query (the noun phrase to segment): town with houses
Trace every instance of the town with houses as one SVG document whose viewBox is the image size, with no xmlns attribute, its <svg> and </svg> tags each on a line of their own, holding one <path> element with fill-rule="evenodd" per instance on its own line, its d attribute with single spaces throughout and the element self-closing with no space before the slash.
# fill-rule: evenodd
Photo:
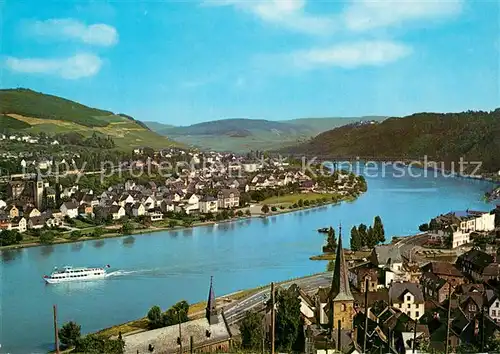
<svg viewBox="0 0 500 354">
<path fill-rule="evenodd" d="M 155 227 L 191 226 L 193 221 L 206 221 L 260 215 L 267 197 L 295 194 L 298 202 L 303 196 L 318 195 L 317 203 L 339 201 L 345 198 L 353 198 L 367 189 L 358 177 L 342 171 L 331 178 L 331 183 L 322 178 L 317 180 L 297 166 L 292 166 L 283 159 L 262 159 L 237 156 L 233 154 L 192 152 L 174 149 L 163 150 L 147 157 L 143 148 L 134 149 L 134 159 L 119 164 L 118 169 L 110 172 L 112 179 L 116 174 L 121 182 L 104 187 L 99 178 L 106 179 L 100 174 L 85 174 L 85 171 L 71 171 L 63 176 L 53 176 L 51 168 L 62 161 L 53 159 L 40 165 L 39 161 L 30 161 L 29 166 L 38 166 L 35 172 L 13 175 L 4 184 L 5 195 L 0 199 L 0 230 L 15 231 L 22 234 L 36 230 L 35 235 L 40 236 L 40 231 L 57 230 L 68 234 L 80 228 L 90 230 L 106 222 L 110 231 L 117 230 L 114 226 L 135 221 Z M 162 178 L 158 170 L 162 161 L 176 161 L 176 171 Z M 266 206 L 265 213 L 283 211 L 284 205 Z M 77 175 L 81 173 L 81 182 L 68 182 L 64 177 Z M 85 178 L 91 178 L 97 188 L 89 188 L 82 185 Z M 19 163 L 24 168 L 28 162 L 23 158 Z M 133 172 L 138 173 L 139 177 L 134 179 Z M 75 219 L 81 220 L 75 228 Z M 288 209 L 299 206 L 289 204 Z M 32 243 L 37 238 L 28 238 Z"/>
</svg>

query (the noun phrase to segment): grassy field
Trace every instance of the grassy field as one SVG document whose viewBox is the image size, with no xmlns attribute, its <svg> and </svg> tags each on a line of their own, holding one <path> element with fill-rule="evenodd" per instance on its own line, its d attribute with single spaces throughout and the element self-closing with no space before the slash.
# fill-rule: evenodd
<svg viewBox="0 0 500 354">
<path fill-rule="evenodd" d="M 117 336 L 120 332 L 124 334 L 136 331 L 142 331 L 148 329 L 148 321 L 146 317 L 140 319 L 128 322 L 104 329 L 96 333 L 108 336 L 106 337 Z M 217 301 L 220 305 L 225 299 L 232 301 L 236 301 L 240 300 L 257 292 L 264 287 L 257 288 L 240 291 L 222 298 L 218 298 Z M 206 301 L 190 304 L 188 315 L 191 320 L 200 316 L 205 314 L 203 312 L 206 307 Z"/>
<path fill-rule="evenodd" d="M 117 148 L 129 150 L 131 148 L 143 146 L 148 146 L 154 149 L 159 149 L 174 146 L 179 146 L 180 144 L 168 139 L 142 127 L 133 121 L 120 116 L 114 115 L 103 117 L 94 117 L 100 120 L 104 120 L 110 123 L 106 126 L 102 127 L 89 127 L 72 122 L 52 119 L 43 119 L 23 116 L 18 114 L 8 114 L 8 116 L 22 122 L 29 124 L 30 128 L 23 129 L 24 132 L 31 133 L 36 133 L 43 132 L 50 134 L 76 132 L 88 137 L 95 132 L 111 136 L 116 144 Z"/>
<path fill-rule="evenodd" d="M 345 251 L 345 256 L 346 260 L 357 260 L 370 257 L 371 252 L 369 251 L 361 251 L 351 252 Z M 336 256 L 335 254 L 331 253 L 326 253 L 321 255 L 310 257 L 311 260 L 335 260 Z"/>
<path fill-rule="evenodd" d="M 260 204 L 275 205 L 284 205 L 288 204 L 288 205 L 296 203 L 301 199 L 304 201 L 309 200 L 315 200 L 323 198 L 327 198 L 329 200 L 336 195 L 331 194 L 307 193 L 303 194 L 292 194 L 281 196 L 277 196 L 269 198 L 261 202 Z"/>
</svg>

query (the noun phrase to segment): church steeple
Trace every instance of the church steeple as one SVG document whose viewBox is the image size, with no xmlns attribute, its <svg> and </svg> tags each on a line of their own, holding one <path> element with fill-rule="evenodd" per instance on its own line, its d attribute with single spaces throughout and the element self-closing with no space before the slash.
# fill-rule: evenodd
<svg viewBox="0 0 500 354">
<path fill-rule="evenodd" d="M 334 271 L 333 277 L 330 297 L 332 301 L 353 301 L 354 299 L 351 292 L 349 284 L 348 274 L 348 270 L 345 261 L 343 249 L 342 244 L 342 228 L 340 224 L 339 231 L 339 238 L 337 248 Z"/>
<path fill-rule="evenodd" d="M 207 304 L 206 311 L 206 317 L 210 325 L 212 325 L 218 323 L 218 315 L 216 305 L 215 294 L 213 288 L 213 276 L 211 276 L 210 282 L 210 286 Z"/>
</svg>

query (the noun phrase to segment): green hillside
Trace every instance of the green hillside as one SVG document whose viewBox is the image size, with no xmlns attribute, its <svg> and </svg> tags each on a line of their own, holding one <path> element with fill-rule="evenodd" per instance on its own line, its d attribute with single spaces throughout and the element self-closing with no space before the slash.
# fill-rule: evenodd
<svg viewBox="0 0 500 354">
<path fill-rule="evenodd" d="M 151 130 L 156 132 L 161 133 L 161 131 L 164 131 L 168 129 L 176 127 L 174 125 L 166 124 L 161 123 L 153 121 L 143 121 L 142 123 L 146 126 Z"/>
<path fill-rule="evenodd" d="M 470 112 L 444 114 L 432 113 L 420 113 L 403 118 L 390 118 L 380 123 L 372 124 L 343 126 L 323 133 L 311 140 L 291 148 L 286 148 L 287 152 L 312 155 L 327 155 L 347 157 L 405 157 L 409 158 L 426 156 L 434 161 L 443 161 L 448 164 L 452 161 L 459 161 L 462 156 L 467 161 L 482 161 L 484 170 L 495 171 L 500 170 L 500 108 L 492 112 Z"/>
<path fill-rule="evenodd" d="M 273 121 L 261 119 L 248 119 L 234 118 L 205 122 L 183 127 L 170 127 L 157 123 L 147 122 L 146 124 L 152 129 L 177 141 L 204 149 L 223 151 L 246 152 L 250 150 L 272 150 L 300 143 L 322 132 L 342 125 L 360 121 L 366 118 L 308 118 L 285 121 Z"/>
<path fill-rule="evenodd" d="M 337 117 L 315 118 L 301 118 L 290 120 L 282 121 L 285 123 L 294 124 L 303 126 L 307 127 L 314 135 L 342 126 L 362 121 L 381 121 L 387 118 L 382 116 L 365 116 L 361 117 Z"/>
<path fill-rule="evenodd" d="M 43 132 L 50 135 L 74 132 L 89 137 L 96 133 L 111 137 L 118 148 L 129 150 L 134 147 L 147 146 L 157 149 L 172 146 L 181 145 L 152 131 L 142 123 L 125 114 L 117 114 L 107 111 L 89 107 L 70 100 L 25 89 L 5 89 L 0 91 L 0 130 L 22 130 L 28 133 L 36 133 Z"/>
</svg>

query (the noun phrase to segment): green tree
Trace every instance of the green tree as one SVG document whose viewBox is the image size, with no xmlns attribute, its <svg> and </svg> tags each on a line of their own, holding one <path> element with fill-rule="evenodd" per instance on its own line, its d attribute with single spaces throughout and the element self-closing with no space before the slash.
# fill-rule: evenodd
<svg viewBox="0 0 500 354">
<path fill-rule="evenodd" d="M 9 245 L 18 244 L 21 240 L 22 242 L 22 234 L 15 230 L 4 230 L 0 232 L 0 246 L 5 246 Z"/>
<path fill-rule="evenodd" d="M 385 241 L 385 232 L 383 224 L 381 219 L 380 216 L 376 216 L 374 220 L 373 233 L 374 231 L 374 237 L 377 243 L 384 243 Z"/>
<path fill-rule="evenodd" d="M 358 232 L 360 240 L 361 240 L 361 247 L 363 247 L 368 246 L 367 233 L 367 226 L 364 224 L 360 224 L 358 228 Z"/>
<path fill-rule="evenodd" d="M 276 206 L 272 206 L 271 209 L 272 212 L 276 212 L 277 210 Z"/>
<path fill-rule="evenodd" d="M 169 228 L 173 228 L 177 226 L 177 221 L 173 220 L 169 220 L 168 225 Z"/>
<path fill-rule="evenodd" d="M 448 248 L 452 248 L 453 242 L 453 230 L 450 226 L 446 231 L 445 238 L 444 236 L 443 242 L 445 247 Z"/>
<path fill-rule="evenodd" d="M 377 241 L 376 236 L 374 230 L 372 226 L 370 226 L 367 231 L 366 242 L 367 247 L 372 248 L 377 244 Z"/>
<path fill-rule="evenodd" d="M 162 320 L 163 326 L 169 326 L 174 325 L 180 323 L 186 322 L 190 319 L 188 318 L 189 304 L 184 300 L 177 303 L 167 310 L 162 316 Z"/>
<path fill-rule="evenodd" d="M 244 215 L 243 211 L 242 210 L 238 210 L 236 213 L 236 216 L 239 217 L 243 217 Z"/>
<path fill-rule="evenodd" d="M 62 326 L 58 331 L 58 334 L 60 341 L 64 346 L 69 347 L 75 346 L 77 341 L 80 337 L 81 335 L 81 326 L 76 323 L 72 321 L 70 321 Z"/>
<path fill-rule="evenodd" d="M 297 204 L 298 204 L 299 207 L 303 207 L 304 206 L 304 202 L 303 199 L 299 199 Z"/>
<path fill-rule="evenodd" d="M 352 251 L 356 251 L 360 250 L 362 246 L 362 242 L 357 228 L 355 227 L 357 226 L 353 226 L 352 230 L 351 228 L 350 247 Z"/>
<path fill-rule="evenodd" d="M 248 311 L 242 321 L 239 329 L 241 334 L 242 342 L 242 347 L 246 349 L 251 349 L 256 350 L 262 346 L 263 332 L 263 315 L 259 313 L 251 311 Z"/>
<path fill-rule="evenodd" d="M 261 209 L 261 212 L 265 214 L 268 214 L 270 210 L 269 206 L 266 204 L 264 204 Z"/>
<path fill-rule="evenodd" d="M 435 231 L 439 230 L 439 225 L 436 219 L 432 218 L 429 224 L 429 229 L 433 231 Z"/>
<path fill-rule="evenodd" d="M 323 247 L 323 252 L 334 253 L 336 252 L 337 244 L 336 236 L 335 235 L 335 231 L 332 226 L 328 230 L 327 238 L 327 242 L 326 246 Z"/>
<path fill-rule="evenodd" d="M 47 232 L 43 232 L 40 237 L 40 242 L 43 244 L 52 244 L 55 238 L 55 233 L 52 231 L 45 231 Z"/>
<path fill-rule="evenodd" d="M 77 230 L 70 232 L 70 238 L 75 240 L 81 238 L 82 234 L 81 235 L 81 231 Z"/>
<path fill-rule="evenodd" d="M 429 225 L 426 223 L 424 223 L 419 226 L 419 231 L 424 232 L 430 231 L 429 230 Z"/>
<path fill-rule="evenodd" d="M 104 229 L 102 227 L 98 227 L 94 229 L 92 233 L 92 236 L 98 238 L 96 237 L 101 237 L 104 233 Z"/>
<path fill-rule="evenodd" d="M 153 329 L 163 327 L 164 323 L 161 310 L 160 307 L 155 305 L 148 311 L 147 316 L 149 323 L 149 328 Z"/>
<path fill-rule="evenodd" d="M 251 213 L 249 209 L 246 209 L 245 212 L 245 216 L 249 216 L 247 217 L 251 216 Z"/>
<path fill-rule="evenodd" d="M 104 336 L 95 334 L 90 334 L 86 336 L 77 340 L 76 343 L 75 349 L 72 353 L 99 354 L 105 353 L 108 354 L 123 354 L 124 350 L 125 344 L 120 334 L 118 339 L 110 339 Z"/>
<path fill-rule="evenodd" d="M 134 230 L 134 226 L 129 222 L 128 221 L 124 223 L 121 228 L 121 232 L 123 235 L 127 235 L 131 234 Z"/>
<path fill-rule="evenodd" d="M 291 289 L 287 289 L 278 291 L 276 299 L 277 299 L 276 331 L 276 345 L 281 351 L 291 352 L 292 348 L 297 340 L 300 323 L 300 301 L 296 293 Z"/>
</svg>

